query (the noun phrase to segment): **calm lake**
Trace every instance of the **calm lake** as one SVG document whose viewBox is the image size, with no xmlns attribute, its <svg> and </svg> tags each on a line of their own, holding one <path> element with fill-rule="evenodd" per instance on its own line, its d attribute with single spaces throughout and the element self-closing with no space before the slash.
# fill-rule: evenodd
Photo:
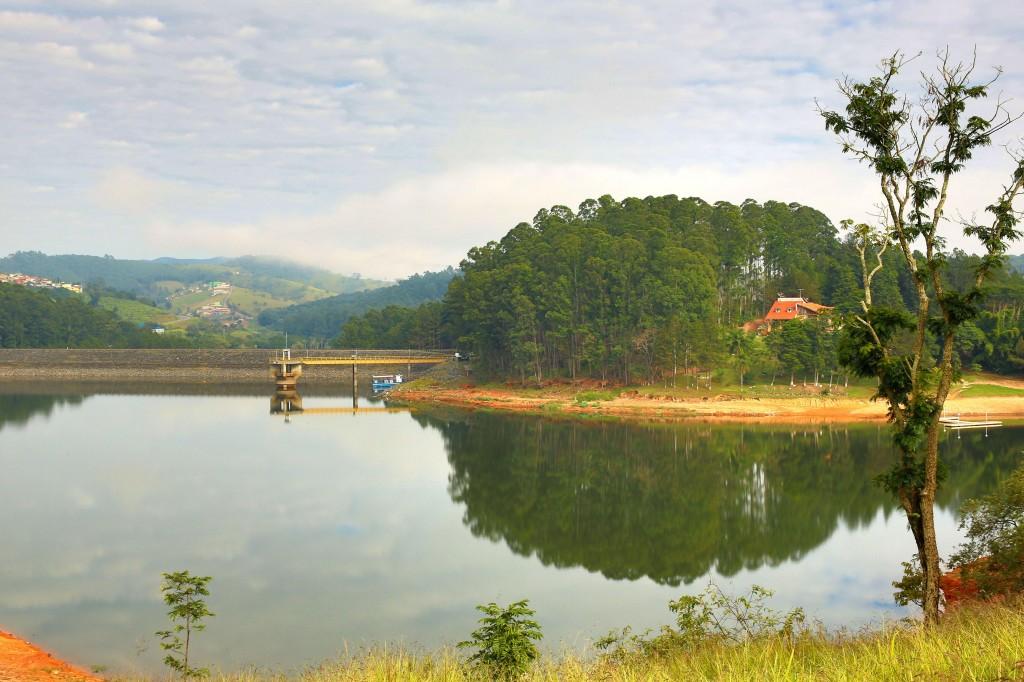
<svg viewBox="0 0 1024 682">
<path fill-rule="evenodd" d="M 530 598 L 550 647 L 584 647 L 611 628 L 629 625 L 640 630 L 670 622 L 667 601 L 715 582 L 734 593 L 758 584 L 774 589 L 779 609 L 798 605 L 828 625 L 856 625 L 903 615 L 892 603 L 890 584 L 914 550 L 900 510 L 870 479 L 886 467 L 890 452 L 885 425 L 771 426 L 686 424 L 648 425 L 572 422 L 449 410 L 351 412 L 351 396 L 303 395 L 304 413 L 271 414 L 282 406 L 252 387 L 223 391 L 155 386 L 130 389 L 144 394 L 97 394 L 83 385 L 33 385 L 24 395 L 8 385 L 0 396 L 0 625 L 82 665 L 107 665 L 112 671 L 159 670 L 162 655 L 152 633 L 166 625 L 159 589 L 161 571 L 186 570 L 214 577 L 210 606 L 216 614 L 194 648 L 197 662 L 231 669 L 251 665 L 291 670 L 367 644 L 389 642 L 428 647 L 459 641 L 474 628 L 476 603 Z M 965 498 L 986 493 L 1021 461 L 1022 427 L 944 436 L 948 476 L 940 497 L 939 532 L 945 552 L 958 541 L 954 511 Z"/>
</svg>

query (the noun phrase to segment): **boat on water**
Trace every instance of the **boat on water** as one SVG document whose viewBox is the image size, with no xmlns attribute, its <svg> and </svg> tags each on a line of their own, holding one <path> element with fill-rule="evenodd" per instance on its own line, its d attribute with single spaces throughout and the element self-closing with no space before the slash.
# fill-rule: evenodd
<svg viewBox="0 0 1024 682">
<path fill-rule="evenodd" d="M 372 375 L 372 386 L 374 391 L 381 391 L 390 389 L 403 382 L 403 376 L 400 374 L 395 374 L 391 375 Z"/>
</svg>

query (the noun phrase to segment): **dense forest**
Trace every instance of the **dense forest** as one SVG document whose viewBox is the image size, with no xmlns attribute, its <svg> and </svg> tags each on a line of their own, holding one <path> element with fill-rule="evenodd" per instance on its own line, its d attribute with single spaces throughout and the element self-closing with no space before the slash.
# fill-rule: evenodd
<svg viewBox="0 0 1024 682">
<path fill-rule="evenodd" d="M 361 292 L 344 294 L 286 308 L 266 310 L 259 317 L 260 324 L 270 328 L 313 339 L 333 339 L 351 317 L 391 306 L 413 307 L 427 302 L 440 300 L 444 296 L 450 282 L 456 274 L 452 267 L 442 271 L 417 274 L 400 281 L 394 285 Z M 421 345 L 407 340 L 402 345 Z M 382 348 L 382 340 L 374 345 Z"/>
<path fill-rule="evenodd" d="M 439 330 L 430 340 L 472 352 L 482 373 L 536 379 L 559 376 L 647 382 L 698 367 L 730 375 L 731 380 L 783 377 L 788 381 L 811 380 L 840 370 L 836 357 L 842 315 L 857 310 L 861 297 L 859 256 L 852 242 L 820 211 L 797 204 L 747 201 L 740 205 L 671 196 L 616 201 L 608 196 L 583 202 L 576 212 L 563 205 L 540 211 L 531 223 L 519 223 L 502 240 L 471 249 L 440 306 L 417 311 L 397 309 L 351 319 L 343 328 L 336 344 L 410 346 L 422 344 L 422 329 Z M 1010 266 L 992 282 L 985 309 L 977 324 L 966 324 L 957 342 L 962 365 L 1007 373 L 1024 369 L 1021 309 L 1024 304 L 1024 276 Z M 761 317 L 779 293 L 833 306 L 832 316 L 775 325 L 769 335 L 743 333 L 741 324 Z M 908 271 L 892 249 L 872 286 L 875 304 L 914 308 L 916 300 Z M 955 251 L 944 272 L 949 285 L 957 288 L 970 278 L 977 257 Z M 416 337 L 403 334 L 403 329 L 416 329 Z"/>
<path fill-rule="evenodd" d="M 450 338 L 445 332 L 442 320 L 443 305 L 441 301 L 431 301 L 416 307 L 391 305 L 381 309 L 370 310 L 361 315 L 350 318 L 342 327 L 341 332 L 332 344 L 339 348 L 410 348 L 436 350 L 451 347 Z"/>
</svg>

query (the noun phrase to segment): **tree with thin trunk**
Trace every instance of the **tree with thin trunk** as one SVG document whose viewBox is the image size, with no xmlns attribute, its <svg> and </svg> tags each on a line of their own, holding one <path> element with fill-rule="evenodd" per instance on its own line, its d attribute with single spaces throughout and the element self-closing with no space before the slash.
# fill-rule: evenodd
<svg viewBox="0 0 1024 682">
<path fill-rule="evenodd" d="M 983 251 L 971 285 L 956 291 L 943 278 L 948 246 L 940 228 L 953 223 L 946 215 L 952 182 L 978 149 L 991 144 L 993 136 L 1017 120 L 998 99 L 986 113 L 978 111 L 1001 70 L 985 82 L 975 78 L 976 59 L 966 63 L 951 62 L 948 52 L 939 53 L 936 71 L 922 75 L 919 95 L 900 94 L 895 83 L 910 60 L 900 52 L 882 61 L 880 74 L 864 82 L 845 78 L 838 87 L 847 104 L 842 112 L 820 109 L 826 129 L 838 135 L 844 152 L 869 165 L 878 179 L 881 196 L 881 230 L 858 226 L 852 229 L 860 253 L 864 293 L 860 312 L 845 323 L 839 360 L 860 375 L 878 378 L 878 397 L 887 401 L 899 459 L 880 480 L 896 496 L 905 512 L 916 543 L 924 587 L 924 616 L 927 623 L 937 623 L 940 613 L 940 565 L 934 519 L 934 503 L 940 475 L 938 451 L 942 410 L 957 371 L 954 343 L 958 328 L 977 317 L 986 279 L 1004 263 L 1007 245 L 1020 236 L 1014 203 L 1024 190 L 1024 158 L 1009 150 L 1012 166 L 1007 183 L 986 211 L 985 220 L 958 220 L 957 229 L 979 241 Z M 872 278 L 881 268 L 883 251 L 891 245 L 900 255 L 911 275 L 916 295 L 914 310 L 887 308 L 872 303 Z"/>
<path fill-rule="evenodd" d="M 173 629 L 160 631 L 156 633 L 161 639 L 161 648 L 168 652 L 163 662 L 172 670 L 180 674 L 183 681 L 195 677 L 206 677 L 209 673 L 208 669 L 192 667 L 190 663 L 190 650 L 192 634 L 205 629 L 204 618 L 215 615 L 208 608 L 203 597 L 209 596 L 208 585 L 212 577 L 194 576 L 188 571 L 163 573 L 163 583 L 161 589 L 164 601 L 169 607 L 168 616 L 173 624 Z"/>
</svg>

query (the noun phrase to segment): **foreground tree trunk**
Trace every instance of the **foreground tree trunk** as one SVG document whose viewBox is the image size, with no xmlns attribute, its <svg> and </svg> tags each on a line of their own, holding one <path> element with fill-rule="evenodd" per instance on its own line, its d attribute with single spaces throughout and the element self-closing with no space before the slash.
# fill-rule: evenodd
<svg viewBox="0 0 1024 682">
<path fill-rule="evenodd" d="M 933 509 L 939 482 L 940 417 L 955 375 L 953 348 L 958 327 L 977 316 L 984 283 L 993 270 L 1002 266 L 1008 243 L 1020 237 L 1013 203 L 1024 189 L 1024 158 L 1015 155 L 1012 176 L 995 203 L 985 208 L 992 216 L 991 224 L 963 224 L 963 233 L 978 238 L 984 249 L 972 288 L 965 291 L 948 291 L 942 272 L 947 259 L 945 238 L 939 234 L 952 178 L 972 157 L 974 149 L 991 144 L 992 135 L 1015 121 L 999 100 L 988 118 L 968 110 L 985 97 L 993 81 L 972 83 L 975 64 L 951 63 L 946 53 L 940 53 L 936 75 L 923 77 L 923 93 L 919 97 L 897 93 L 891 83 L 907 61 L 899 52 L 883 62 L 881 74 L 863 83 L 844 79 L 838 86 L 847 103 L 844 113 L 820 110 L 826 126 L 840 137 L 845 152 L 870 165 L 879 179 L 882 198 L 881 229 L 844 220 L 859 253 L 864 293 L 861 315 L 852 316 L 844 330 L 840 360 L 859 374 L 878 378 L 878 397 L 886 399 L 900 460 L 880 481 L 899 499 L 917 546 L 923 587 L 921 597 L 926 623 L 936 623 L 941 615 L 940 562 Z M 872 279 L 883 267 L 882 255 L 890 245 L 897 249 L 911 275 L 917 295 L 917 311 L 879 307 L 872 302 Z M 927 344 L 929 330 L 942 341 L 940 358 L 931 357 Z M 868 269 L 869 252 L 878 263 Z"/>
</svg>

